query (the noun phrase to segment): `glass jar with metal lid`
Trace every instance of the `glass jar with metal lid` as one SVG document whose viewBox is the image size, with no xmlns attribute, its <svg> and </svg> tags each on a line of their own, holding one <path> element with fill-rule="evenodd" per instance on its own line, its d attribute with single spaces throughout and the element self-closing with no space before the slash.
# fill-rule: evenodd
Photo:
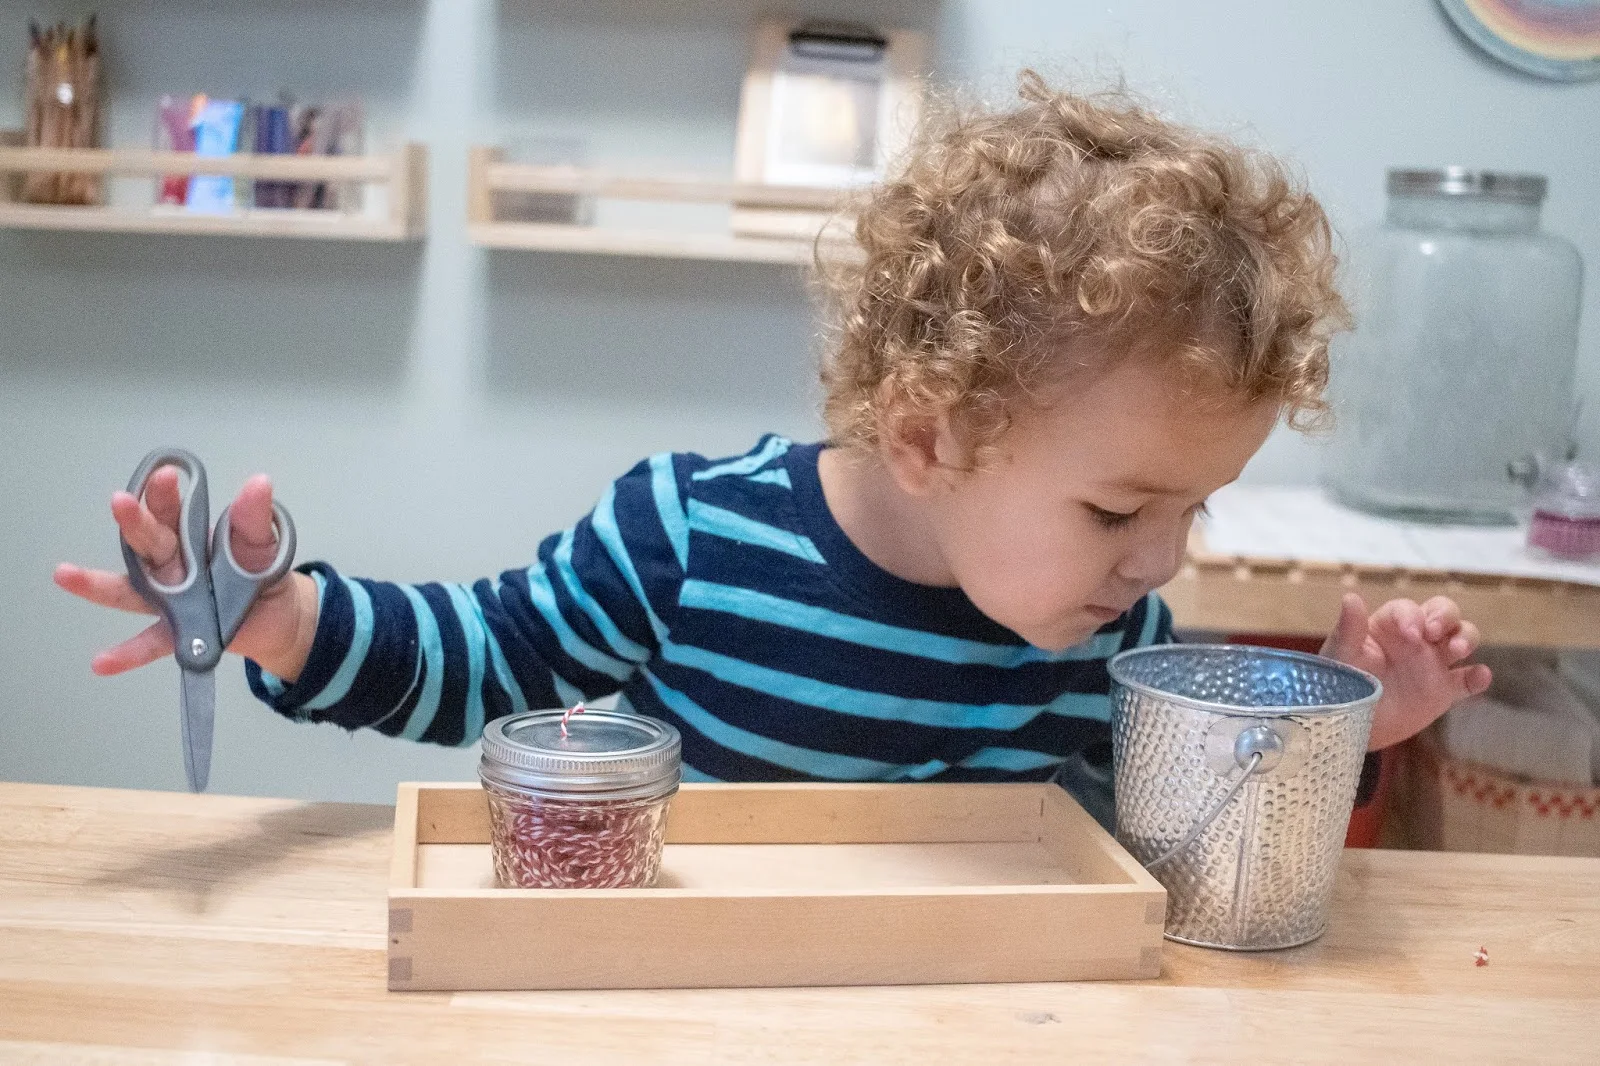
<svg viewBox="0 0 1600 1066">
<path fill-rule="evenodd" d="M 494 720 L 484 729 L 479 773 L 488 799 L 495 873 L 503 888 L 631 888 L 651 885 L 659 872 L 668 806 L 681 777 L 681 740 L 673 726 L 631 713 L 605 710 L 544 710 Z"/>
<path fill-rule="evenodd" d="M 1337 421 L 1324 478 L 1340 500 L 1365 510 L 1433 521 L 1510 522 L 1524 499 L 1524 488 L 1507 474 L 1536 456 L 1564 454 L 1571 429 L 1582 272 L 1582 259 L 1573 244 L 1540 230 L 1540 209 L 1546 193 L 1545 177 L 1450 168 L 1388 171 L 1388 209 L 1383 227 L 1352 239 L 1348 283 L 1357 322 L 1355 330 L 1334 340 L 1331 395 Z"/>
</svg>

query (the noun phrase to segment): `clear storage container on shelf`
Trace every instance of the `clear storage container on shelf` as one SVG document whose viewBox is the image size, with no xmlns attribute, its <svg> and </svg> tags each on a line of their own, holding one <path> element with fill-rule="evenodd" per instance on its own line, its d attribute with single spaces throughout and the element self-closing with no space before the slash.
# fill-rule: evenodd
<svg viewBox="0 0 1600 1066">
<path fill-rule="evenodd" d="M 1335 497 L 1362 510 L 1427 520 L 1508 523 L 1525 500 L 1525 488 L 1507 470 L 1538 455 L 1563 455 L 1571 425 L 1582 272 L 1582 259 L 1572 244 L 1539 228 L 1547 181 L 1540 176 L 1451 169 L 1389 171 L 1386 221 L 1352 240 L 1348 278 L 1357 325 L 1334 343 L 1332 395 L 1337 422 L 1324 475 Z"/>
</svg>

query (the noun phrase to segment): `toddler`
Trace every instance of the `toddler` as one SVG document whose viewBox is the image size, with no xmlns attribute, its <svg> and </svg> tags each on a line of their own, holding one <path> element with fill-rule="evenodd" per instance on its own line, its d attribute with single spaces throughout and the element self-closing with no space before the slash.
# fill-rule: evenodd
<svg viewBox="0 0 1600 1066">
<path fill-rule="evenodd" d="M 541 543 L 534 563 L 473 584 L 397 584 L 346 577 L 324 563 L 307 564 L 262 595 L 234 643 L 258 697 L 289 717 L 446 745 L 473 744 L 490 718 L 618 694 L 620 706 L 671 723 L 681 732 L 686 780 L 1044 780 L 1109 740 L 1107 659 L 1123 649 L 1171 640 L 1171 616 L 1155 591 L 1178 572 L 1191 523 L 1210 493 L 1234 480 L 1281 418 L 1302 429 L 1323 416 L 1328 337 L 1344 320 L 1325 213 L 1271 158 L 1168 122 L 1122 98 L 1061 94 L 1027 71 L 1011 108 L 950 110 L 930 119 L 903 166 L 860 204 L 856 232 L 864 256 L 828 270 L 836 327 L 822 366 L 828 440 L 808 445 L 769 435 L 737 458 L 653 455 L 609 485 L 590 514 Z M 1486 667 L 1465 665 L 1479 638 L 1451 600 L 1391 601 L 1372 613 L 1352 594 L 1333 625 L 1324 653 L 1376 674 L 1385 685 L 1371 737 L 1374 749 L 1404 739 L 1489 681 Z M 118 492 L 111 507 L 123 535 L 161 579 L 178 580 L 176 471 L 153 476 L 143 500 Z M 233 503 L 234 553 L 243 566 L 262 569 L 273 556 L 270 481 L 254 476 Z M 62 565 L 56 582 L 99 605 L 149 612 L 122 575 Z M 171 654 L 161 623 L 96 657 L 96 672 L 114 674 Z"/>
</svg>

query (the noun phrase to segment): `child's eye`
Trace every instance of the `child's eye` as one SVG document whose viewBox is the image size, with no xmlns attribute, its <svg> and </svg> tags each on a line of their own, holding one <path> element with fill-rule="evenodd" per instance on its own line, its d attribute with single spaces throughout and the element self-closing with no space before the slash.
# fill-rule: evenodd
<svg viewBox="0 0 1600 1066">
<path fill-rule="evenodd" d="M 1125 513 L 1108 510 L 1086 502 L 1086 507 L 1095 521 L 1106 529 L 1116 529 L 1124 527 L 1133 521 L 1139 511 Z"/>
</svg>

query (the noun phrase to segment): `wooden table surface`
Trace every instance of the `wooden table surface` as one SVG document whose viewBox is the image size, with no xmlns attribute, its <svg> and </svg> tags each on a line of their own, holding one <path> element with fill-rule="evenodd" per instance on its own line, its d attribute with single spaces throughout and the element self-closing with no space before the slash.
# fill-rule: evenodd
<svg viewBox="0 0 1600 1066">
<path fill-rule="evenodd" d="M 330 1062 L 961 1063 L 1100 1061 L 1600 1062 L 1600 860 L 1370 851 L 1345 854 L 1331 931 L 1314 945 L 1276 953 L 1236 954 L 1166 944 L 1162 978 L 1148 982 L 916 987 L 529 993 L 390 993 L 385 990 L 385 895 L 392 813 L 388 807 L 0 783 L 0 1062 L 305 1064 Z M 1480 944 L 1489 949 L 1489 966 L 1473 965 Z"/>
</svg>

